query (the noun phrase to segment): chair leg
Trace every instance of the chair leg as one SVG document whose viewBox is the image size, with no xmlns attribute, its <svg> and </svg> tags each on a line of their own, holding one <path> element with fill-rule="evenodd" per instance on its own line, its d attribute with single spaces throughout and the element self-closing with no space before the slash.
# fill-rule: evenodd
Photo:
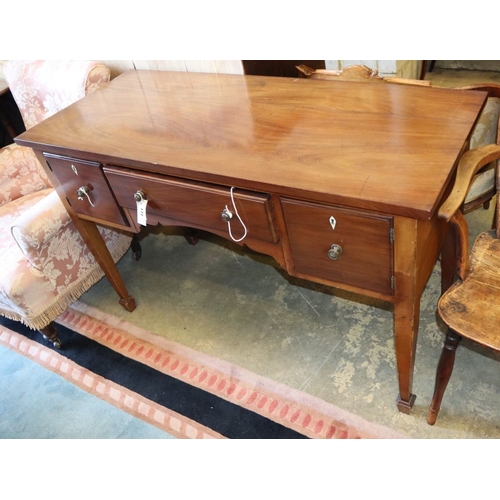
<svg viewBox="0 0 500 500">
<path fill-rule="evenodd" d="M 59 338 L 54 322 L 52 322 L 44 328 L 39 330 L 45 340 L 47 340 L 53 344 L 55 348 L 60 349 L 62 348 L 62 344 Z"/>
<path fill-rule="evenodd" d="M 438 364 L 436 375 L 435 387 L 432 401 L 430 405 L 427 420 L 428 425 L 433 425 L 436 421 L 440 408 L 443 396 L 452 373 L 455 359 L 456 350 L 462 337 L 452 330 L 448 329 L 441 354 Z"/>
<path fill-rule="evenodd" d="M 131 244 L 132 254 L 132 259 L 137 262 L 140 258 L 142 254 L 142 248 L 138 237 L 135 233 L 132 238 Z"/>
</svg>

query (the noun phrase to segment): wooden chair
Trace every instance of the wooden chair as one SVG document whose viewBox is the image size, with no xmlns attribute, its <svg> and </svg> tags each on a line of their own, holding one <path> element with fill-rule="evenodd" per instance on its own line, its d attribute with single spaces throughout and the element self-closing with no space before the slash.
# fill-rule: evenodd
<svg viewBox="0 0 500 500">
<path fill-rule="evenodd" d="M 300 65 L 295 67 L 299 72 L 299 76 L 319 80 L 342 81 L 368 81 L 372 83 L 387 83 L 406 84 L 429 87 L 433 85 L 427 80 L 422 80 L 394 77 L 382 77 L 378 75 L 378 71 L 370 68 L 364 65 L 356 65 L 348 66 L 340 70 L 312 69 L 305 65 Z"/>
<path fill-rule="evenodd" d="M 428 414 L 427 422 L 432 426 L 436 421 L 444 393 L 453 370 L 456 348 L 463 337 L 495 351 L 500 351 L 500 220 L 498 216 L 500 209 L 500 195 L 497 194 L 496 206 L 496 229 L 480 234 L 469 254 L 469 236 L 467 223 L 461 209 L 470 184 L 476 173 L 489 163 L 500 159 L 500 145 L 487 145 L 469 151 L 461 158 L 454 187 L 451 193 L 439 210 L 438 217 L 449 222 L 457 251 L 456 268 L 458 280 L 443 294 L 438 303 L 438 313 L 448 327 L 448 330 L 438 365 L 434 393 Z M 500 189 L 500 176 L 497 169 L 496 181 L 497 193 Z"/>
<path fill-rule="evenodd" d="M 300 76 L 313 79 L 324 80 L 364 81 L 368 79 L 374 82 L 383 82 L 384 80 L 378 75 L 378 71 L 370 68 L 364 65 L 354 65 L 346 67 L 340 70 L 313 69 L 305 65 L 296 66 Z"/>
<path fill-rule="evenodd" d="M 500 85 L 479 83 L 455 88 L 459 90 L 479 90 L 488 92 L 488 100 L 473 131 L 468 149 L 472 149 L 483 145 L 497 143 L 500 131 Z M 341 70 L 313 69 L 304 65 L 296 66 L 299 76 L 319 80 L 342 81 L 363 81 L 373 83 L 382 83 L 401 84 L 428 87 L 436 87 L 428 80 L 421 80 L 387 76 L 383 77 L 379 76 L 377 71 L 363 65 L 355 65 L 346 67 Z M 464 203 L 463 212 L 467 213 L 481 206 L 488 210 L 490 201 L 495 193 L 495 161 L 477 173 L 474 180 L 471 184 Z"/>
</svg>

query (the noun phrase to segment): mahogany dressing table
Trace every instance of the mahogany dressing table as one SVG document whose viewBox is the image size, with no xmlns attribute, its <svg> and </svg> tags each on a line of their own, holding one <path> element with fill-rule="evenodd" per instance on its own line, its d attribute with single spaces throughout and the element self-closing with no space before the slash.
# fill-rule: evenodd
<svg viewBox="0 0 500 500">
<path fill-rule="evenodd" d="M 136 233 L 146 224 L 178 225 L 206 230 L 273 257 L 291 275 L 394 303 L 394 329 L 399 387 L 397 407 L 409 414 L 413 405 L 412 383 L 421 295 L 445 241 L 446 228 L 435 212 L 453 180 L 455 169 L 486 99 L 486 93 L 390 84 L 377 85 L 361 82 L 335 82 L 289 78 L 152 71 L 128 71 L 93 93 L 15 138 L 17 143 L 34 149 L 86 242 L 100 264 L 125 308 L 131 311 L 136 307 L 95 226 L 96 222 Z M 452 273 L 449 252 L 442 253 L 444 275 Z"/>
</svg>

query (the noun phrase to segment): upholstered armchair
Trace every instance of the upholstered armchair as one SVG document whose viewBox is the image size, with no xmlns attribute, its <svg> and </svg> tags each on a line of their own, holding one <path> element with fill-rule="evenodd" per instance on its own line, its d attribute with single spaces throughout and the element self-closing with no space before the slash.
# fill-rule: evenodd
<svg viewBox="0 0 500 500">
<path fill-rule="evenodd" d="M 0 151 L 0 315 L 19 321 L 33 329 L 38 330 L 58 348 L 61 344 L 53 321 L 73 302 L 101 278 L 104 274 L 85 244 L 32 150 L 12 143 Z M 63 62 L 51 61 L 7 61 L 3 69 L 5 77 L 27 129 L 88 94 L 109 80 L 110 73 L 107 67 L 99 63 L 84 61 Z M 123 256 L 131 244 L 131 236 L 111 229 L 100 227 L 100 231 L 115 262 Z"/>
</svg>

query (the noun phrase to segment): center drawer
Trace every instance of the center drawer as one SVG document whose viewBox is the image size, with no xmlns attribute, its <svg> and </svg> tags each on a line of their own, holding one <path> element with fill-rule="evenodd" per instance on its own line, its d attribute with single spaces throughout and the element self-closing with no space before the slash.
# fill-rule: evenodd
<svg viewBox="0 0 500 500">
<path fill-rule="evenodd" d="M 316 277 L 387 294 L 392 294 L 393 259 L 392 228 L 392 218 L 344 208 L 283 199 L 282 204 L 295 271 L 306 277 Z"/>
<path fill-rule="evenodd" d="M 106 166 L 104 170 L 106 176 L 120 205 L 135 213 L 137 206 L 134 196 L 139 190 L 147 200 L 146 215 L 151 214 L 175 220 L 190 226 L 229 234 L 228 224 L 221 216 L 226 206 L 233 214 L 230 224 L 231 232 L 235 240 L 244 236 L 244 229 L 236 215 L 232 200 L 236 204 L 236 209 L 247 229 L 247 237 L 273 243 L 279 241 L 275 227 L 270 195 L 237 189 L 233 190 L 233 199 L 231 199 L 230 188 L 201 182 L 184 180 L 159 174 L 132 171 L 122 167 Z"/>
</svg>

